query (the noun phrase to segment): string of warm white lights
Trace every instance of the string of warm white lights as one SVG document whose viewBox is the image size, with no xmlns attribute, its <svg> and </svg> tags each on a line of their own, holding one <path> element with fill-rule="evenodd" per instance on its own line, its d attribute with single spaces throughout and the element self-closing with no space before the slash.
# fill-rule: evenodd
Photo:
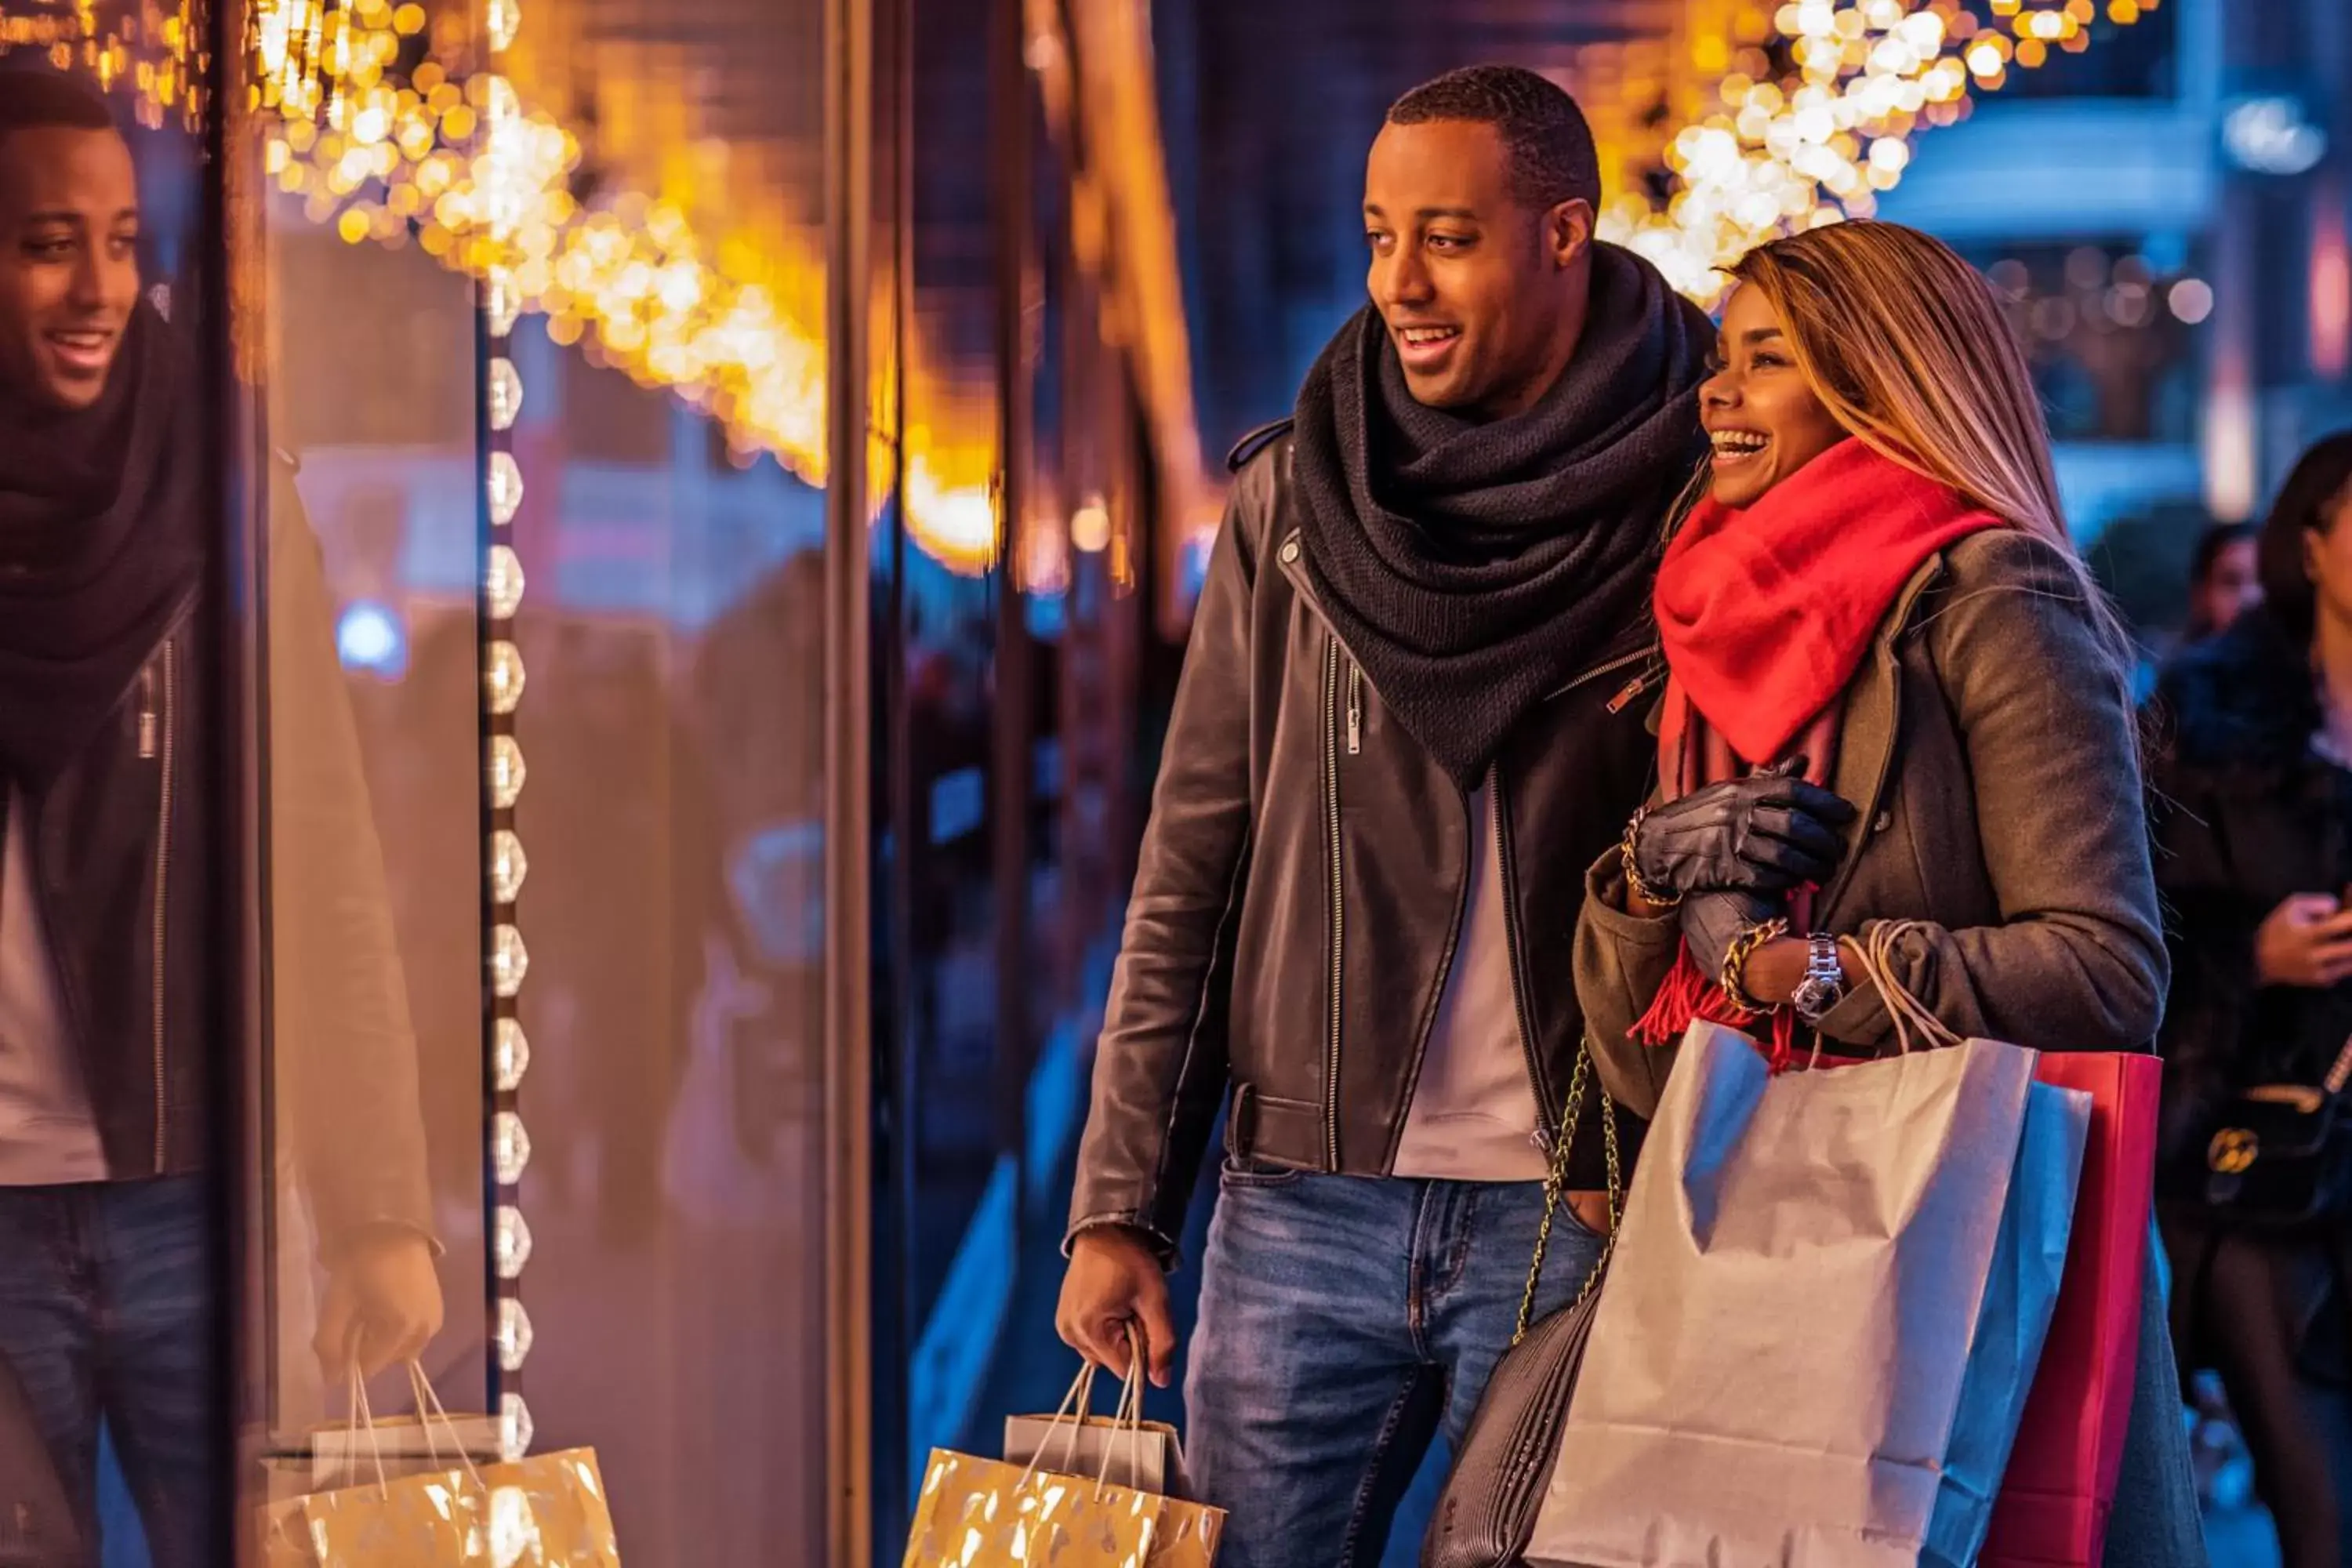
<svg viewBox="0 0 2352 1568">
<path fill-rule="evenodd" d="M 524 490 L 512 437 L 525 391 L 510 351 L 522 300 L 509 265 L 520 215 L 513 205 L 492 200 L 479 222 L 489 255 L 478 289 L 482 353 L 478 396 L 483 435 L 482 509 L 488 523 L 480 602 L 483 626 L 488 895 L 492 914 L 488 944 L 492 1107 L 490 1156 L 496 1190 L 491 1253 L 496 1282 L 493 1342 L 501 1373 L 500 1440 L 510 1463 L 529 1451 L 535 1433 L 520 1379 L 534 1335 L 519 1284 L 532 1247 L 518 1191 L 531 1153 L 519 1092 L 530 1058 L 517 1004 L 530 963 L 516 909 L 529 867 L 514 820 L 526 770 L 514 728 L 526 675 L 513 632 L 526 582 L 511 536 Z M 534 135 L 523 123 L 513 92 L 500 75 L 474 77 L 482 85 L 476 170 L 483 191 L 505 190 L 504 173 L 530 155 Z M 517 0 L 488 0 L 485 33 L 494 57 L 510 47 L 520 23 Z"/>
<path fill-rule="evenodd" d="M 786 304 L 822 264 L 788 234 L 771 236 L 758 254 L 712 244 L 677 205 L 625 190 L 584 206 L 570 192 L 583 149 L 562 124 L 524 105 L 504 74 L 453 75 L 427 10 L 414 0 L 247 0 L 255 106 L 269 118 L 268 174 L 349 242 L 410 243 L 479 279 L 499 268 L 518 308 L 545 313 L 551 338 L 567 345 L 591 334 L 606 358 L 647 385 L 668 387 L 723 422 L 740 450 L 766 450 L 813 484 L 825 480 L 824 335 Z M 2011 72 L 2088 46 L 2101 0 L 1788 0 L 1719 83 L 1720 106 L 1677 133 L 1664 153 L 1677 187 L 1661 210 L 1627 192 L 1603 215 L 1601 232 L 1649 256 L 1684 293 L 1713 304 L 1730 260 L 1777 234 L 1866 214 L 1903 176 L 1917 132 L 1963 117 L 1972 90 L 1997 90 Z M 903 500 L 918 546 L 959 570 L 992 565 L 999 531 L 982 454 L 959 453 L 910 428 Z M 147 108 L 185 103 L 191 94 L 185 10 L 142 0 L 137 37 L 85 37 L 61 15 L 37 38 L 62 65 L 76 56 L 134 84 Z M 484 0 L 486 31 L 496 50 L 513 42 L 518 0 Z M 2129 25 L 2160 0 L 2104 0 L 2108 21 Z M 499 133 L 476 138 L 486 118 Z"/>
<path fill-rule="evenodd" d="M 583 150 L 575 137 L 547 115 L 527 110 L 504 75 L 454 76 L 436 59 L 424 7 L 384 0 L 253 0 L 250 36 L 261 106 L 278 119 L 267 153 L 268 174 L 348 242 L 408 243 L 478 279 L 500 268 L 520 309 L 545 315 L 551 340 L 568 346 L 591 334 L 604 358 L 645 384 L 669 388 L 723 423 L 739 450 L 766 450 L 813 485 L 826 480 L 824 347 L 819 324 L 798 320 L 785 304 L 823 265 L 788 234 L 771 235 L 765 253 L 726 257 L 676 204 L 625 190 L 590 207 L 570 194 Z M 910 430 L 904 499 L 918 545 L 951 566 L 982 571 L 995 560 L 997 524 L 986 475 Z M 519 19 L 516 0 L 488 0 L 487 26 L 493 48 L 510 47 Z M 498 130 L 477 143 L 474 133 L 487 120 Z"/>
<path fill-rule="evenodd" d="M 58 70 L 82 67 L 108 91 L 128 85 L 140 124 L 159 128 L 174 113 L 190 127 L 199 123 L 205 103 L 204 85 L 211 68 L 208 26 L 194 0 L 143 0 L 110 16 L 113 30 L 100 34 L 92 0 L 72 0 L 72 4 L 12 12 L 0 7 L 0 53 L 28 48 L 41 51 Z"/>
<path fill-rule="evenodd" d="M 1968 111 L 1969 91 L 1999 89 L 2013 67 L 2036 69 L 2055 48 L 2075 53 L 2089 47 L 2096 0 L 1990 0 L 1987 17 L 1958 0 L 1789 0 L 1771 16 L 1771 37 L 1748 40 L 1739 65 L 1719 83 L 1720 108 L 1675 134 L 1665 153 L 1678 187 L 1661 211 L 1636 194 L 1622 196 L 1603 216 L 1599 232 L 1649 257 L 1678 289 L 1711 306 L 1726 287 L 1721 268 L 1774 236 L 1872 213 L 1877 195 L 1896 186 L 1911 159 L 1913 139 L 1925 129 L 1953 123 Z M 2106 0 L 2107 19 L 2125 26 L 2157 8 L 2161 0 Z M 1777 45 L 1790 64 L 1775 70 L 1768 49 Z"/>
</svg>

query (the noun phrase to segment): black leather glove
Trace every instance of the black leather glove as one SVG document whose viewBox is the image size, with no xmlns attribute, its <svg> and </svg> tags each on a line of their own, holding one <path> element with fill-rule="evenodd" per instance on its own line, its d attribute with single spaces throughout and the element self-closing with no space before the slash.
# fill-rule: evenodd
<svg viewBox="0 0 2352 1568">
<path fill-rule="evenodd" d="M 1845 800 L 1801 778 L 1804 758 L 1747 777 L 1708 785 L 1651 810 L 1642 820 L 1633 845 L 1633 868 L 1647 890 L 1664 898 L 1725 889 L 1774 893 L 1828 879 L 1843 857 L 1844 845 L 1837 831 L 1858 815 Z"/>
<path fill-rule="evenodd" d="M 1696 966 L 1711 985 L 1718 982 L 1728 950 L 1748 931 L 1786 912 L 1782 898 L 1734 889 L 1706 891 L 1691 895 L 1679 906 L 1679 927 Z"/>
</svg>

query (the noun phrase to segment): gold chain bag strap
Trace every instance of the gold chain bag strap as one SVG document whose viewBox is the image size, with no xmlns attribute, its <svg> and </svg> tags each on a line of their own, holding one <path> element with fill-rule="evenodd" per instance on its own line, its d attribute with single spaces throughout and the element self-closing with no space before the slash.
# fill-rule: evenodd
<svg viewBox="0 0 2352 1568">
<path fill-rule="evenodd" d="M 1544 1208 L 1512 1340 L 1514 1348 L 1524 1341 L 1532 1324 L 1543 1269 L 1559 1208 L 1565 1202 L 1573 1137 L 1591 1077 L 1591 1053 L 1580 1047 L 1544 1184 Z M 1622 1174 L 1613 1102 L 1604 1090 L 1599 1090 L 1607 1167 L 1607 1205 L 1609 1229 L 1601 1256 L 1579 1294 L 1578 1304 L 1595 1289 L 1612 1251 L 1622 1205 Z"/>
<path fill-rule="evenodd" d="M 1623 1182 L 1613 1101 L 1593 1084 L 1589 1047 L 1580 1047 L 1545 1183 L 1543 1215 L 1512 1341 L 1492 1373 L 1455 1457 L 1423 1549 L 1422 1568 L 1515 1568 L 1522 1560 L 1557 1453 L 1559 1441 L 1622 1217 Z M 1561 1205 L 1566 1197 L 1572 1141 L 1588 1093 L 1598 1091 L 1607 1157 L 1610 1235 L 1573 1305 L 1534 1321 L 1542 1272 Z"/>
</svg>

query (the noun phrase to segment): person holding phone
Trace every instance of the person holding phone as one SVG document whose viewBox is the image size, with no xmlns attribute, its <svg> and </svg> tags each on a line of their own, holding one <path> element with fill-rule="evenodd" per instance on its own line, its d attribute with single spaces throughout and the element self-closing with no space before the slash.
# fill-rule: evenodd
<svg viewBox="0 0 2352 1568">
<path fill-rule="evenodd" d="M 2256 1085 L 2323 1086 L 2352 1040 L 2352 430 L 2319 441 L 2293 469 L 2263 525 L 2259 547 L 2263 602 L 2167 671 L 2155 709 L 2165 742 L 2156 773 L 2158 883 L 2168 906 L 2174 977 L 2160 1042 L 2167 1060 L 2162 1219 L 2176 1273 L 2175 1337 L 2188 1363 L 2218 1371 L 2253 1461 L 2256 1489 L 2278 1525 L 2284 1568 L 2352 1560 L 2352 1215 L 2287 1234 L 2244 1225 L 2209 1201 L 2207 1148 L 2231 1100 Z"/>
</svg>

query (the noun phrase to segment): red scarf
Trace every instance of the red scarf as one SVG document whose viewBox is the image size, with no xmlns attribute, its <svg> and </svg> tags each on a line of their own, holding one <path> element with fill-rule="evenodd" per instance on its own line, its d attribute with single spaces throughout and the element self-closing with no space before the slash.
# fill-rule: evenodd
<svg viewBox="0 0 2352 1568">
<path fill-rule="evenodd" d="M 1927 559 L 1960 537 L 2002 522 L 1948 488 L 1883 456 L 1855 438 L 1821 454 L 1744 510 L 1703 500 L 1670 543 L 1660 568 L 1654 602 L 1669 672 L 1660 731 L 1660 778 L 1668 800 L 1802 751 L 1811 780 L 1826 785 L 1835 763 L 1835 704 L 1857 669 L 1901 588 Z M 1685 948 L 1635 1035 L 1651 1045 L 1672 1044 L 1697 1016 L 1745 1028 L 1758 1016 L 1740 1008 L 1713 976 L 1700 976 Z M 1787 1059 L 1794 1027 L 1785 1010 L 1774 1019 L 1774 1066 Z M 1792 926 L 1808 917 L 1811 890 L 1802 889 L 1790 900 Z"/>
</svg>

